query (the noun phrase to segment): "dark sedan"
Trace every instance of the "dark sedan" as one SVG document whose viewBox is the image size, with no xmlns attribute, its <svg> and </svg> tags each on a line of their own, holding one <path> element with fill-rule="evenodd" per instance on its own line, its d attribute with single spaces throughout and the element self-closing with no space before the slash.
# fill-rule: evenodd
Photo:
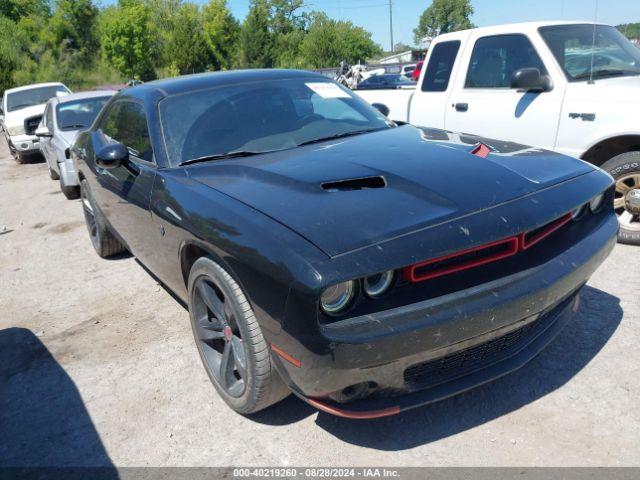
<svg viewBox="0 0 640 480">
<path fill-rule="evenodd" d="M 411 87 L 412 89 L 417 84 L 403 75 L 395 74 L 382 74 L 372 76 L 364 80 L 358 84 L 357 89 L 361 90 L 374 89 L 395 89 Z"/>
<path fill-rule="evenodd" d="M 602 171 L 576 159 L 518 145 L 395 124 L 346 89 L 321 76 L 306 72 L 276 70 L 205 74 L 153 82 L 123 90 L 107 104 L 90 130 L 80 134 L 72 153 L 80 176 L 83 207 L 93 247 L 103 258 L 128 250 L 188 307 L 196 344 L 207 372 L 220 395 L 234 410 L 249 415 L 293 393 L 320 409 L 345 417 L 368 418 L 388 415 L 450 396 L 505 374 L 525 364 L 550 342 L 576 311 L 580 289 L 614 246 L 618 225 L 612 209 L 612 179 Z"/>
</svg>

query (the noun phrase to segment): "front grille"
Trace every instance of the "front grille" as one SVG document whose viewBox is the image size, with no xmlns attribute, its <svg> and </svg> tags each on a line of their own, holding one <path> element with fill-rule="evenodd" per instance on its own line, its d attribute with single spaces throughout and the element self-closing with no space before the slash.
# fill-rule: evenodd
<svg viewBox="0 0 640 480">
<path fill-rule="evenodd" d="M 42 118 L 42 114 L 37 116 L 30 117 L 26 119 L 25 118 L 24 125 L 26 134 L 31 135 L 33 135 L 38 127 Z"/>
<path fill-rule="evenodd" d="M 553 324 L 557 317 L 556 313 L 563 309 L 573 296 L 555 307 L 550 311 L 531 322 L 502 336 L 489 341 L 438 359 L 414 365 L 405 370 L 404 375 L 405 384 L 408 390 L 413 391 L 432 387 L 455 379 L 485 368 L 508 358 L 524 348 Z"/>
</svg>

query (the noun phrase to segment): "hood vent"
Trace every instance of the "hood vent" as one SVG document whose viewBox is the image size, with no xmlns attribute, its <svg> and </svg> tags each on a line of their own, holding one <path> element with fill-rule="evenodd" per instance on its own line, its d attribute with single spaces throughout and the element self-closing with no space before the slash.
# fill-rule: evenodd
<svg viewBox="0 0 640 480">
<path fill-rule="evenodd" d="M 361 190 L 365 189 L 382 188 L 386 187 L 386 182 L 383 176 L 374 176 L 368 177 L 334 181 L 321 183 L 321 186 L 324 190 L 329 192 L 346 191 Z"/>
</svg>

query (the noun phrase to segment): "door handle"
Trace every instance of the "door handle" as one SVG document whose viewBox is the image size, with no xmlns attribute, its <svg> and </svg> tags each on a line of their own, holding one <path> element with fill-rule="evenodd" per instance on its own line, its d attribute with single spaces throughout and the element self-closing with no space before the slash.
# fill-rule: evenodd
<svg viewBox="0 0 640 480">
<path fill-rule="evenodd" d="M 468 103 L 456 103 L 454 106 L 457 112 L 464 112 L 468 111 Z"/>
</svg>

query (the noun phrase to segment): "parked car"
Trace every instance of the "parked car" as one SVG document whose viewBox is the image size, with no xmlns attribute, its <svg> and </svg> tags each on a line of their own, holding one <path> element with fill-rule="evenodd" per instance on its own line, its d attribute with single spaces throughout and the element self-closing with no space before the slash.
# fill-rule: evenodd
<svg viewBox="0 0 640 480">
<path fill-rule="evenodd" d="M 42 83 L 5 90 L 2 102 L 1 114 L 4 116 L 3 123 L 6 138 L 11 154 L 18 163 L 22 163 L 32 154 L 40 152 L 38 139 L 35 135 L 35 131 L 40 123 L 46 102 L 55 95 L 71 93 L 69 89 L 61 83 Z"/>
<path fill-rule="evenodd" d="M 410 64 L 406 65 L 403 65 L 400 70 L 400 74 L 405 77 L 411 79 L 416 67 L 416 64 Z"/>
<path fill-rule="evenodd" d="M 416 84 L 403 75 L 395 74 L 383 74 L 369 77 L 358 84 L 356 90 L 379 89 L 383 89 L 414 88 Z"/>
<path fill-rule="evenodd" d="M 39 139 L 40 149 L 47 163 L 49 175 L 52 180 L 59 180 L 61 190 L 68 199 L 79 198 L 79 183 L 75 169 L 70 157 L 70 148 L 79 132 L 87 128 L 91 125 L 102 108 L 117 91 L 99 91 L 81 92 L 61 97 L 53 97 L 46 104 L 43 116 L 38 128 L 35 133 Z"/>
<path fill-rule="evenodd" d="M 547 345 L 576 310 L 580 289 L 615 245 L 618 224 L 612 209 L 613 183 L 610 175 L 582 161 L 547 151 L 474 137 L 455 143 L 444 132 L 393 123 L 346 88 L 316 73 L 280 70 L 210 73 L 162 80 L 123 90 L 106 106 L 90 129 L 80 133 L 71 152 L 81 181 L 82 205 L 92 245 L 103 258 L 128 250 L 188 307 L 195 341 L 205 368 L 220 396 L 236 411 L 247 414 L 266 408 L 292 392 L 319 409 L 344 417 L 369 418 L 384 416 L 441 399 L 489 381 L 522 366 Z"/>
<path fill-rule="evenodd" d="M 640 50 L 632 44 L 614 27 L 573 22 L 535 22 L 474 29 L 438 36 L 433 42 L 426 60 L 428 65 L 415 92 L 373 91 L 360 93 L 368 102 L 387 105 L 392 119 L 417 125 L 471 133 L 533 145 L 580 158 L 609 172 L 616 179 L 615 209 L 621 225 L 619 241 L 640 246 Z"/>
</svg>

